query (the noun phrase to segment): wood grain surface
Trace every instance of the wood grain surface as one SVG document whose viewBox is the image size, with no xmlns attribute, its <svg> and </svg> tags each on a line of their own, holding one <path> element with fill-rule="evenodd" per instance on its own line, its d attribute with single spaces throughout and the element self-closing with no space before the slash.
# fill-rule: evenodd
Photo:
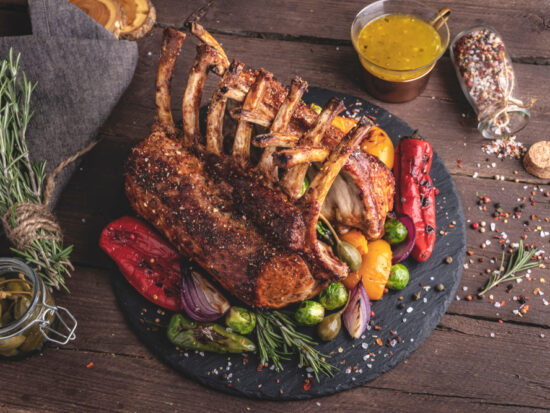
<svg viewBox="0 0 550 413">
<path fill-rule="evenodd" d="M 80 322 L 76 342 L 64 348 L 50 347 L 41 354 L 22 361 L 1 363 L 0 410 L 5 411 L 295 411 L 474 411 L 525 412 L 550 410 L 550 308 L 543 300 L 550 300 L 550 275 L 547 269 L 534 269 L 530 277 L 507 293 L 505 286 L 497 287 L 485 300 L 465 300 L 487 281 L 486 268 L 495 269 L 502 250 L 492 231 L 467 230 L 469 255 L 457 296 L 439 325 L 422 346 L 399 366 L 363 387 L 332 396 L 304 402 L 257 402 L 217 393 L 181 377 L 150 355 L 129 330 L 116 304 L 109 278 L 109 262 L 96 245 L 99 233 L 106 223 L 128 211 L 122 190 L 123 162 L 130 147 L 148 134 L 154 115 L 154 80 L 163 26 L 181 28 L 189 15 L 207 1 L 157 0 L 158 23 L 152 33 L 139 41 L 140 57 L 134 80 L 100 132 L 103 141 L 86 156 L 64 192 L 55 211 L 69 243 L 75 244 L 74 260 L 78 267 L 69 283 L 72 294 L 56 293 L 57 302 L 70 308 Z M 348 34 L 352 17 L 368 2 L 346 1 L 214 1 L 201 22 L 217 37 L 229 55 L 255 67 L 265 67 L 286 83 L 297 73 L 312 84 L 359 96 L 381 105 L 410 124 L 430 140 L 452 174 L 459 191 L 467 220 L 491 224 L 496 202 L 509 213 L 526 197 L 521 218 L 496 221 L 496 227 L 515 242 L 526 234 L 527 240 L 550 252 L 549 238 L 525 229 L 540 226 L 543 231 L 550 231 L 550 224 L 543 219 L 550 216 L 549 181 L 529 176 L 516 159 L 499 159 L 482 151 L 483 140 L 475 128 L 475 117 L 460 90 L 449 59 L 441 58 L 423 95 L 408 104 L 385 104 L 372 99 L 363 89 L 360 70 Z M 530 124 L 516 138 L 527 145 L 547 139 L 550 126 L 550 5 L 547 0 L 503 1 L 460 0 L 451 3 L 453 14 L 450 24 L 452 35 L 478 23 L 488 23 L 501 32 L 511 52 L 521 96 L 538 98 Z M 180 103 L 196 42 L 189 38 L 184 44 L 173 82 L 173 106 L 176 118 L 180 118 Z M 24 2 L 18 0 L 12 9 L 6 1 L 0 2 L 0 22 L 7 11 L 23 18 Z M 522 318 L 512 312 L 520 307 L 513 297 L 526 296 L 530 309 Z M 480 195 L 492 199 L 485 212 L 476 204 Z M 205 96 L 209 96 L 217 80 L 210 76 Z M 436 9 L 450 4 L 442 1 L 425 1 Z M 539 287 L 546 295 L 532 294 Z M 495 180 L 494 175 L 505 176 L 505 181 Z M 5 241 L 1 252 L 8 253 Z"/>
</svg>

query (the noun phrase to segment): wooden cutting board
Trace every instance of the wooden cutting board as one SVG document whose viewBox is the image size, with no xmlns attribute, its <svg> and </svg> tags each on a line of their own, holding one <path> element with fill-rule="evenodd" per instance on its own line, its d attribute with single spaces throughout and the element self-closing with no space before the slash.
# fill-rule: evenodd
<svg viewBox="0 0 550 413">
<path fill-rule="evenodd" d="M 410 283 L 404 290 L 385 294 L 382 300 L 373 303 L 374 321 L 382 330 L 370 329 L 360 339 L 352 340 L 344 329 L 339 334 L 333 341 L 318 346 L 321 352 L 330 355 L 329 361 L 340 369 L 332 378 L 322 377 L 320 382 L 312 382 L 310 387 L 304 385 L 309 373 L 306 369 L 298 367 L 296 360 L 284 363 L 285 371 L 278 372 L 267 366 L 258 371 L 259 361 L 254 353 L 244 358 L 240 355 L 199 354 L 193 351 L 179 351 L 167 340 L 165 329 L 156 327 L 154 323 L 167 325 L 171 314 L 160 309 L 145 299 L 130 286 L 117 269 L 113 269 L 113 284 L 119 305 L 129 324 L 140 340 L 160 359 L 183 375 L 208 387 L 228 393 L 257 399 L 294 400 L 323 396 L 355 387 L 374 379 L 395 366 L 409 356 L 429 335 L 437 325 L 454 297 L 461 278 L 466 248 L 465 220 L 460 200 L 453 181 L 439 155 L 434 154 L 431 176 L 439 193 L 436 197 L 437 238 L 432 256 L 425 263 L 418 263 L 410 258 L 404 262 L 410 271 Z M 413 131 L 406 123 L 385 110 L 366 101 L 329 90 L 311 87 L 304 100 L 322 105 L 333 96 L 344 97 L 347 109 L 355 108 L 370 116 L 389 134 L 395 145 L 401 136 L 410 136 Z M 437 292 L 434 288 L 439 282 L 445 286 L 445 291 Z M 412 296 L 421 290 L 420 300 L 414 300 Z M 441 236 L 438 231 L 444 227 L 447 235 Z M 449 255 L 453 259 L 450 264 L 445 262 Z M 201 115 L 204 123 L 205 107 Z M 405 308 L 397 308 L 401 302 Z M 453 229 L 447 227 L 454 222 Z"/>
</svg>

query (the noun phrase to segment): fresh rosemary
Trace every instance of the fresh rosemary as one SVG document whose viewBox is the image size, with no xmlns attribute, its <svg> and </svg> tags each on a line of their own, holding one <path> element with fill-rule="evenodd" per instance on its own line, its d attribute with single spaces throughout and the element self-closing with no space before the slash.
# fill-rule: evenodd
<svg viewBox="0 0 550 413">
<path fill-rule="evenodd" d="M 491 277 L 488 281 L 485 287 L 477 296 L 482 296 L 497 285 L 519 279 L 524 277 L 527 274 L 518 275 L 516 274 L 521 272 L 526 271 L 539 265 L 538 261 L 532 261 L 532 257 L 537 253 L 538 249 L 531 249 L 527 252 L 524 248 L 523 241 L 520 241 L 517 250 L 510 255 L 506 269 L 504 266 L 505 258 L 505 251 L 503 251 L 499 269 L 494 271 Z"/>
<path fill-rule="evenodd" d="M 294 354 L 298 355 L 300 365 L 310 367 L 318 382 L 320 373 L 329 377 L 333 377 L 333 370 L 337 368 L 329 363 L 325 360 L 328 356 L 324 355 L 313 347 L 318 344 L 309 336 L 303 333 L 296 331 L 295 324 L 287 315 L 279 311 L 256 311 L 257 324 L 256 328 L 257 342 L 262 363 L 270 361 L 274 364 L 276 370 L 279 371 L 283 370 L 282 361 L 287 360 Z"/>
<path fill-rule="evenodd" d="M 45 178 L 45 162 L 34 162 L 30 160 L 26 139 L 26 133 L 32 114 L 30 107 L 31 96 L 35 86 L 28 81 L 25 74 L 19 67 L 20 54 L 15 58 L 11 48 L 8 58 L 0 62 L 0 216 L 4 217 L 11 210 L 7 220 L 12 226 L 16 225 L 14 213 L 15 207 L 20 203 L 31 203 L 42 204 Z M 12 249 L 15 253 L 32 266 L 36 273 L 42 277 L 46 284 L 57 288 L 62 287 L 67 290 L 64 280 L 73 268 L 69 260 L 72 246 L 64 248 L 62 242 L 54 239 L 48 239 L 47 230 L 41 229 L 39 235 L 45 236 L 33 240 L 24 250 Z"/>
</svg>

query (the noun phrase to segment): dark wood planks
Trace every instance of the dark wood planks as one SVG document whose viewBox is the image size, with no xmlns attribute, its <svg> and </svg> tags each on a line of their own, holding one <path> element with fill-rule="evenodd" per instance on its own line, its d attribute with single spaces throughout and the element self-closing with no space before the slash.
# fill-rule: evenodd
<svg viewBox="0 0 550 413">
<path fill-rule="evenodd" d="M 230 2 L 217 0 L 213 3 L 201 21 L 206 28 L 216 32 L 243 36 L 307 42 L 320 42 L 337 44 L 344 43 L 351 44 L 349 30 L 355 15 L 371 1 L 342 1 L 288 0 L 278 2 L 276 10 L 266 14 L 265 10 L 273 10 L 273 2 L 266 0 L 249 2 L 243 0 Z M 533 0 L 518 2 L 502 2 L 498 0 L 492 0 L 480 2 L 472 0 L 463 1 L 459 3 L 442 0 L 429 0 L 423 3 L 435 9 L 449 7 L 453 10 L 449 24 L 452 40 L 456 34 L 465 29 L 481 24 L 491 25 L 501 33 L 513 57 L 520 61 L 546 63 L 550 62 L 550 29 L 548 7 L 544 2 Z M 182 27 L 189 14 L 188 7 L 182 8 L 178 0 L 157 0 L 158 16 L 158 23 Z M 208 2 L 204 0 L 196 3 L 197 9 Z M 173 10 L 182 10 L 178 14 Z"/>
<path fill-rule="evenodd" d="M 221 395 L 182 378 L 153 358 L 131 333 L 117 307 L 109 281 L 109 262 L 96 246 L 100 229 L 110 220 L 128 212 L 122 189 L 122 165 L 129 147 L 148 133 L 154 110 L 153 89 L 161 32 L 157 27 L 152 35 L 140 41 L 140 60 L 133 83 L 101 131 L 104 141 L 86 158 L 65 191 L 56 211 L 69 243 L 75 243 L 74 261 L 81 263 L 70 282 L 71 295 L 57 294 L 57 302 L 72 309 L 80 322 L 77 341 L 65 350 L 48 349 L 46 353 L 12 365 L 18 369 L 0 369 L 0 405 L 2 411 L 16 409 L 51 411 L 135 410 L 226 411 L 229 403 L 234 410 L 269 411 L 291 410 L 318 411 L 340 410 L 399 411 L 408 410 L 437 411 L 548 411 L 548 368 L 544 361 L 549 351 L 549 307 L 543 305 L 542 298 L 531 293 L 548 270 L 535 270 L 533 281 L 515 285 L 511 295 L 529 295 L 532 309 L 523 319 L 511 313 L 516 306 L 502 287 L 494 290 L 494 301 L 507 300 L 507 306 L 497 309 L 489 300 L 468 302 L 462 299 L 483 284 L 490 258 L 500 254 L 496 241 L 483 250 L 480 246 L 490 235 L 468 230 L 468 248 L 475 251 L 457 294 L 461 300 L 454 301 L 438 328 L 408 360 L 364 388 L 305 403 L 262 403 Z M 354 52 L 348 42 L 348 26 L 356 11 L 364 5 L 357 2 L 307 2 L 216 2 L 202 22 L 217 33 L 229 55 L 254 66 L 267 68 L 287 85 L 294 74 L 301 74 L 309 83 L 365 97 Z M 500 161 L 481 152 L 482 138 L 475 132 L 473 114 L 460 92 L 448 59 L 442 59 L 422 96 L 409 104 L 383 106 L 418 128 L 432 143 L 454 175 L 468 219 L 491 221 L 490 212 L 481 212 L 475 204 L 478 195 L 486 195 L 509 211 L 517 198 L 533 190 L 519 183 L 470 178 L 477 171 L 482 179 L 497 174 L 532 182 L 544 182 L 526 175 L 517 160 Z M 548 15 L 541 2 L 528 1 L 500 6 L 495 0 L 483 4 L 469 1 L 453 7 L 452 31 L 485 20 L 501 31 L 517 62 L 548 62 Z M 547 138 L 550 102 L 549 67 L 515 63 L 521 94 L 540 98 L 533 110 L 533 120 L 518 139 L 528 143 Z M 201 2 L 155 1 L 161 25 L 181 25 L 190 12 Z M 173 107 L 179 119 L 181 96 L 194 54 L 193 40 L 187 40 L 175 74 Z M 537 205 L 526 208 L 526 214 L 550 215 L 548 199 L 537 193 Z M 501 227 L 515 241 L 524 231 L 518 221 Z M 205 96 L 209 96 L 217 80 L 211 75 Z M 52 382 L 51 373 L 56 375 L 55 383 L 43 392 L 44 382 Z M 486 157 L 497 164 L 495 168 L 486 168 Z M 429 2 L 436 8 L 448 4 Z M 494 5 L 494 14 L 486 13 Z M 548 223 L 540 222 L 548 232 Z"/>
</svg>

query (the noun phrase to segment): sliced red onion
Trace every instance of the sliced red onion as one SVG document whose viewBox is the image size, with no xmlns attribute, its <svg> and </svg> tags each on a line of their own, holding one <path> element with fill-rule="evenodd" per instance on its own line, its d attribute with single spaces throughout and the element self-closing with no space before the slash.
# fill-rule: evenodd
<svg viewBox="0 0 550 413">
<path fill-rule="evenodd" d="M 392 246 L 392 265 L 400 262 L 406 259 L 410 254 L 413 250 L 416 238 L 416 232 L 413 220 L 407 215 L 404 214 L 397 217 L 400 222 L 404 224 L 407 229 L 408 233 L 406 239 L 402 242 L 396 245 Z"/>
<path fill-rule="evenodd" d="M 351 294 L 349 303 L 342 316 L 344 324 L 352 338 L 359 338 L 365 330 L 370 320 L 371 307 L 369 298 L 362 282 L 359 282 L 353 290 Z"/>
<path fill-rule="evenodd" d="M 230 305 L 226 298 L 207 280 L 191 266 L 182 264 L 182 277 L 181 300 L 184 309 L 189 317 L 197 321 L 204 322 L 210 322 L 220 318 L 229 310 Z"/>
</svg>

